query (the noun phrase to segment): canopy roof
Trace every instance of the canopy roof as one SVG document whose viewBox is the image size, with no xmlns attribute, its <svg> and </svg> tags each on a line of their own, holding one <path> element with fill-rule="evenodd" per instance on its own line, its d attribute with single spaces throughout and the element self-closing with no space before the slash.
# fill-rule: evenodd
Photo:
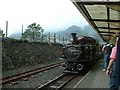
<svg viewBox="0 0 120 90">
<path fill-rule="evenodd" d="M 109 0 L 105 1 L 101 0 L 97 1 L 99 0 L 94 1 L 96 0 L 93 1 L 89 0 L 72 0 L 73 3 L 78 9 L 85 18 L 94 29 L 94 30 L 98 32 L 104 41 L 109 41 L 111 38 L 117 36 L 115 35 L 120 35 L 120 0 Z"/>
</svg>

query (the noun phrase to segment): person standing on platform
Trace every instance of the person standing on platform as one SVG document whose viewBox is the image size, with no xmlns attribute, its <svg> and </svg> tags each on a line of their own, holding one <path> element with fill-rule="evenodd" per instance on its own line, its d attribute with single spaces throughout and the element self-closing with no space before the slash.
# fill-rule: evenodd
<svg viewBox="0 0 120 90">
<path fill-rule="evenodd" d="M 104 52 L 104 60 L 103 63 L 104 61 L 103 67 L 103 71 L 106 71 L 109 61 L 109 58 L 112 48 L 110 44 L 108 44 L 104 46 L 103 45 L 102 52 Z"/>
<path fill-rule="evenodd" d="M 106 75 L 109 76 L 110 74 L 110 90 L 118 90 L 118 87 L 116 79 L 116 74 L 115 67 L 116 63 L 115 65 L 116 61 L 116 57 L 117 47 L 117 43 L 118 39 L 117 38 L 115 46 L 112 48 L 112 51 L 110 55 L 110 59 L 109 64 L 106 71 Z M 111 70 L 111 74 L 110 72 Z"/>
<path fill-rule="evenodd" d="M 116 69 L 116 79 L 119 90 L 120 90 L 120 37 L 118 38 L 117 47 L 116 60 L 115 71 Z"/>
</svg>

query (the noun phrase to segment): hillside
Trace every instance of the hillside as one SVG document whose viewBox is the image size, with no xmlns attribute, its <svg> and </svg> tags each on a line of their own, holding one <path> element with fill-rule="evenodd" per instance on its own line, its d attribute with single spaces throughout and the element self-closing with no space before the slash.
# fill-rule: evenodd
<svg viewBox="0 0 120 90">
<path fill-rule="evenodd" d="M 74 25 L 70 27 L 64 31 L 60 31 L 55 34 L 59 35 L 69 38 L 71 37 L 71 33 L 77 33 L 78 38 L 80 36 L 89 36 L 95 38 L 98 42 L 102 41 L 102 39 L 99 35 L 98 33 L 97 35 L 97 31 L 96 33 L 92 28 L 92 26 L 91 28 L 88 24 L 88 26 L 85 26 L 82 28 Z"/>
<path fill-rule="evenodd" d="M 23 36 L 22 35 L 21 33 L 15 33 L 17 34 L 12 34 L 9 36 L 10 38 L 19 39 Z"/>
<path fill-rule="evenodd" d="M 83 28 L 73 25 L 72 27 L 71 25 L 68 29 L 61 31 L 55 32 L 58 37 L 58 35 L 63 36 L 67 38 L 70 38 L 71 37 L 71 33 L 77 33 L 78 38 L 80 36 L 89 36 L 94 38 L 98 41 L 96 42 L 102 42 L 102 38 L 100 37 L 98 33 L 93 30 L 92 27 L 91 27 L 88 25 L 83 27 Z M 21 38 L 21 34 L 19 33 L 15 34 L 10 35 L 10 38 L 20 39 Z M 48 33 L 44 33 L 44 34 L 48 35 Z M 52 36 L 54 33 L 51 33 Z M 56 29 L 56 31 L 57 31 L 57 30 Z"/>
<path fill-rule="evenodd" d="M 71 33 L 74 33 L 72 32 L 82 34 L 81 32 L 83 32 L 82 28 L 76 26 L 72 26 L 67 29 L 66 30 L 57 32 L 56 34 L 59 35 L 69 38 L 71 35 Z"/>
</svg>

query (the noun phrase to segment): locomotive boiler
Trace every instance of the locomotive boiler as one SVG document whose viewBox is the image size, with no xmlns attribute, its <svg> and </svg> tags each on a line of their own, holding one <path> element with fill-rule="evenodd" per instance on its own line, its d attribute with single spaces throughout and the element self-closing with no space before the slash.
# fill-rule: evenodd
<svg viewBox="0 0 120 90">
<path fill-rule="evenodd" d="M 95 39 L 94 39 L 91 37 L 86 36 L 78 37 L 77 39 L 76 34 L 77 33 L 72 33 L 71 36 L 72 34 L 72 39 L 73 39 L 71 44 L 68 44 L 63 47 L 62 54 L 62 58 L 61 58 L 64 62 L 62 66 L 63 66 L 64 72 L 77 73 L 82 70 L 82 69 L 87 68 L 88 65 L 94 63 L 96 59 L 96 43 Z"/>
</svg>

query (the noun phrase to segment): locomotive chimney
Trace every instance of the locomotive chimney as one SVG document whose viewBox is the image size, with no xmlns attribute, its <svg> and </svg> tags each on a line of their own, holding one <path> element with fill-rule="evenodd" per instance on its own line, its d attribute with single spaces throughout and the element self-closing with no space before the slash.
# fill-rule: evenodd
<svg viewBox="0 0 120 90">
<path fill-rule="evenodd" d="M 76 33 L 71 33 L 73 40 L 74 45 L 76 42 Z"/>
</svg>

